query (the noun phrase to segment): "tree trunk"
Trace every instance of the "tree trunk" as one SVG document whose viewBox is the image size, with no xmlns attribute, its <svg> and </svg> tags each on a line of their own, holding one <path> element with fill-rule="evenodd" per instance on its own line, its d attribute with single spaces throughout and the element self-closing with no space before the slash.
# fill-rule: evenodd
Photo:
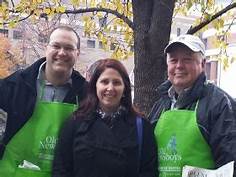
<svg viewBox="0 0 236 177">
<path fill-rule="evenodd" d="M 134 73 L 134 102 L 138 107 L 142 111 L 146 114 L 148 114 L 154 103 L 160 96 L 156 88 L 166 79 L 166 65 L 165 56 L 163 51 L 169 40 L 170 33 L 171 29 L 172 18 L 174 7 L 175 1 L 173 0 L 133 0 L 133 12 L 134 20 L 133 18 L 134 26 L 134 60 L 135 64 Z"/>
</svg>

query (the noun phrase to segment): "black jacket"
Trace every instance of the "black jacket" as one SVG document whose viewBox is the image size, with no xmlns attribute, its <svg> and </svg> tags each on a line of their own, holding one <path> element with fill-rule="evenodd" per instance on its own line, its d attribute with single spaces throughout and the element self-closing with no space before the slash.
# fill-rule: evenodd
<svg viewBox="0 0 236 177">
<path fill-rule="evenodd" d="M 93 117 L 84 119 L 72 119 L 67 122 L 61 133 L 56 150 L 53 166 L 53 177 L 155 177 L 157 172 L 156 155 L 156 150 L 154 136 L 150 123 L 143 119 L 143 139 L 141 155 L 139 160 L 138 151 L 137 129 L 136 125 L 135 118 L 119 117 L 111 129 L 95 112 Z M 140 172 L 138 172 L 138 165 L 140 161 Z"/>
<path fill-rule="evenodd" d="M 4 147 L 16 133 L 28 120 L 32 116 L 34 109 L 36 101 L 37 95 L 36 86 L 36 82 L 40 65 L 46 60 L 43 58 L 38 60 L 29 67 L 23 70 L 17 71 L 8 77 L 0 81 L 0 108 L 4 110 L 8 114 L 7 119 L 6 129 L 3 140 L 0 144 L 0 157 L 3 155 Z M 85 96 L 85 92 L 86 82 L 85 80 L 78 72 L 74 70 L 71 77 L 72 79 L 72 88 L 65 97 L 64 102 L 69 103 L 76 103 L 76 95 L 78 95 L 80 101 Z"/>
<path fill-rule="evenodd" d="M 235 119 L 236 121 L 235 112 L 235 103 L 233 99 L 226 93 L 222 90 L 216 86 L 206 81 L 205 73 L 202 73 L 197 80 L 193 86 L 184 96 L 177 100 L 176 107 L 179 109 L 184 109 L 193 110 L 195 107 L 197 101 L 199 100 L 197 111 L 197 122 L 200 130 L 203 136 L 209 145 L 211 149 L 215 163 L 215 167 L 217 168 L 231 161 L 236 160 L 236 132 Z M 149 116 L 149 118 L 154 125 L 155 126 L 158 119 L 163 111 L 169 110 L 171 105 L 171 100 L 168 95 L 168 91 L 171 86 L 170 81 L 167 81 L 161 85 L 159 89 L 163 96 L 155 103 Z"/>
</svg>

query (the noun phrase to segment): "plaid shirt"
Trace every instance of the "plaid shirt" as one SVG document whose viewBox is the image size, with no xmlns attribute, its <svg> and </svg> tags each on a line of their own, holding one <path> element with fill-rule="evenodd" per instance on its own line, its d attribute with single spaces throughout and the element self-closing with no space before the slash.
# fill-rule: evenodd
<svg viewBox="0 0 236 177">
<path fill-rule="evenodd" d="M 71 87 L 72 85 L 72 79 L 70 78 L 64 85 L 60 86 L 54 86 L 49 82 L 45 79 L 45 71 L 44 73 L 45 68 L 46 60 L 44 63 L 43 62 L 39 68 L 39 73 L 37 79 L 37 99 L 39 99 L 43 101 L 58 102 L 62 102 L 64 99 L 67 93 Z"/>
</svg>

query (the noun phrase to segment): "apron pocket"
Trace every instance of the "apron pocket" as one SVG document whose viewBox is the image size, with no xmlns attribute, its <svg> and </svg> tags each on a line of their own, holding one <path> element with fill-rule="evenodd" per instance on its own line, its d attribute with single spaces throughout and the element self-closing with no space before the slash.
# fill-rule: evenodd
<svg viewBox="0 0 236 177">
<path fill-rule="evenodd" d="M 47 171 L 36 170 L 21 168 L 17 168 L 15 172 L 15 176 L 13 177 L 49 177 L 51 176 L 51 172 Z"/>
</svg>

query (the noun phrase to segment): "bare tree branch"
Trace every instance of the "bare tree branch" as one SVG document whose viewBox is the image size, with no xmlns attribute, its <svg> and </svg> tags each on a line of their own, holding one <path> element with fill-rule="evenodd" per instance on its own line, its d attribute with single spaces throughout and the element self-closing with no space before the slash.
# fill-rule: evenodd
<svg viewBox="0 0 236 177">
<path fill-rule="evenodd" d="M 12 0 L 11 1 L 12 7 L 15 7 L 14 1 Z"/>
<path fill-rule="evenodd" d="M 223 14 L 236 7 L 236 3 L 233 3 L 227 6 L 223 9 L 212 16 L 211 18 L 204 21 L 198 25 L 194 27 L 190 27 L 190 28 L 187 32 L 187 34 L 193 34 L 195 33 L 210 23 L 214 20 L 223 15 Z"/>
<path fill-rule="evenodd" d="M 34 14 L 34 11 L 31 11 L 30 14 L 25 17 L 22 18 L 14 22 L 21 22 L 21 21 L 24 21 Z M 3 22 L 2 24 L 4 25 L 9 24 L 10 22 Z M 0 24 L 1 24 L 1 23 Z"/>
<path fill-rule="evenodd" d="M 63 13 L 68 14 L 77 14 L 81 13 L 94 12 L 106 12 L 112 14 L 121 19 L 126 23 L 127 23 L 130 28 L 133 29 L 134 29 L 134 25 L 132 21 L 127 17 L 124 15 L 120 13 L 115 10 L 104 8 L 98 7 L 100 8 L 91 8 L 79 9 L 71 10 L 67 10 Z"/>
</svg>

